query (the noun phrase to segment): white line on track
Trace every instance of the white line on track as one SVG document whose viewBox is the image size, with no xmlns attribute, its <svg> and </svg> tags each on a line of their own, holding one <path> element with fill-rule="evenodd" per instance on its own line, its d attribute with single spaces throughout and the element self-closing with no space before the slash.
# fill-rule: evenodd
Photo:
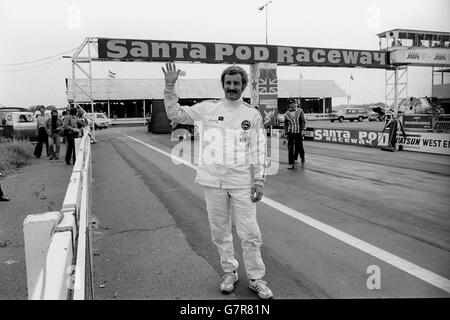
<svg viewBox="0 0 450 320">
<path fill-rule="evenodd" d="M 381 260 L 426 282 L 450 294 L 450 280 L 435 273 L 399 257 L 362 240 L 319 221 L 284 205 L 264 196 L 261 202 L 310 226 L 325 233 L 330 236 Z M 125 135 L 127 137 L 164 155 L 171 158 L 176 158 L 177 161 L 195 170 L 197 166 L 180 158 L 177 158 L 170 154 L 158 148 L 141 141 L 131 136 Z"/>
</svg>

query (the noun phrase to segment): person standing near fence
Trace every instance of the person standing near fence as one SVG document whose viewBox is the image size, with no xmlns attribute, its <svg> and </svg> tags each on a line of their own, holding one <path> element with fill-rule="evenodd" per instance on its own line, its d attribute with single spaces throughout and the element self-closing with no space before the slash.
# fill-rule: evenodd
<svg viewBox="0 0 450 320">
<path fill-rule="evenodd" d="M 38 105 L 38 109 L 40 113 L 37 117 L 37 124 L 36 133 L 38 140 L 38 142 L 35 148 L 34 153 L 34 154 L 36 158 L 40 158 L 41 157 L 43 144 L 45 143 L 46 147 L 47 156 L 49 156 L 49 151 L 48 136 L 46 128 L 47 128 L 47 123 L 48 117 L 45 113 L 45 107 L 42 105 Z"/>
<path fill-rule="evenodd" d="M 60 133 L 63 127 L 63 122 L 58 116 L 58 110 L 51 110 L 51 117 L 47 121 L 47 133 L 49 137 L 50 159 L 48 160 L 59 159 L 60 147 Z"/>
<path fill-rule="evenodd" d="M 64 130 L 64 134 L 66 138 L 66 150 L 65 161 L 67 165 L 71 165 L 71 157 L 73 160 L 72 164 L 75 164 L 76 158 L 75 142 L 75 138 L 77 138 L 79 133 L 78 124 L 77 110 L 74 106 L 66 116 L 64 120 L 64 124 L 63 126 Z"/>
<path fill-rule="evenodd" d="M 303 110 L 297 106 L 295 99 L 289 97 L 288 102 L 289 110 L 284 114 L 285 120 L 285 133 L 287 134 L 288 142 L 288 161 L 290 166 L 286 169 L 294 169 L 299 155 L 301 159 L 301 165 L 304 166 L 305 162 L 305 154 L 303 146 L 303 138 L 305 133 L 306 125 L 306 119 Z"/>
</svg>

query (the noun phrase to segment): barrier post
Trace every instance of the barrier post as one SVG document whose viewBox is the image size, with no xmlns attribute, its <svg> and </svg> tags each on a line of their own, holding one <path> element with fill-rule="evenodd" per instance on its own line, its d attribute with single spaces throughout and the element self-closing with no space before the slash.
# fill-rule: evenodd
<svg viewBox="0 0 450 320">
<path fill-rule="evenodd" d="M 36 288 L 39 276 L 46 259 L 47 252 L 55 227 L 62 219 L 63 215 L 57 211 L 38 214 L 32 214 L 27 216 L 23 223 L 24 243 L 27 278 L 28 298 L 31 299 Z"/>
</svg>

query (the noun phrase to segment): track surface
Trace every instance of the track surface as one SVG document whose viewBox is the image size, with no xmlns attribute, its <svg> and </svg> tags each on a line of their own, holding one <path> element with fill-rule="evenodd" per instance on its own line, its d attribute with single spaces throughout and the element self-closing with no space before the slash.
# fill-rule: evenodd
<svg viewBox="0 0 450 320">
<path fill-rule="evenodd" d="M 266 278 L 277 298 L 300 299 L 320 298 L 431 297 L 450 297 L 445 288 L 450 278 L 450 221 L 448 217 L 450 181 L 450 162 L 448 156 L 414 153 L 405 151 L 390 153 L 377 149 L 304 141 L 307 160 L 305 168 L 294 171 L 286 170 L 286 151 L 281 149 L 279 171 L 268 177 L 264 191 L 264 201 L 258 204 L 258 219 L 263 237 L 262 255 L 267 269 Z M 254 294 L 248 290 L 238 237 L 233 233 L 239 267 L 240 283 L 234 293 L 224 296 L 218 290 L 221 274 L 217 250 L 211 242 L 206 210 L 201 187 L 194 183 L 195 170 L 187 166 L 174 164 L 169 157 L 154 148 L 169 153 L 178 142 L 170 142 L 170 135 L 154 135 L 147 132 L 145 127 L 124 127 L 97 131 L 98 144 L 93 145 L 93 167 L 94 263 L 95 295 L 97 299 L 254 299 Z M 353 238 L 356 242 L 336 238 L 335 230 Z M 379 270 L 379 288 L 373 288 L 376 274 L 373 270 Z M 439 285 L 422 280 L 431 274 Z M 383 254 L 372 253 L 370 245 L 380 249 Z M 305 219 L 285 214 L 288 209 Z M 419 268 L 410 274 L 407 270 L 411 265 Z M 309 218 L 315 219 L 313 224 L 307 223 Z"/>
</svg>

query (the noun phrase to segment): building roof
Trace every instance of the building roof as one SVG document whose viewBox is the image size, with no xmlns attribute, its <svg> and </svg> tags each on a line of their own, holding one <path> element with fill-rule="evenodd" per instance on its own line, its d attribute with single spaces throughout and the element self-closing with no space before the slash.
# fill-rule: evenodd
<svg viewBox="0 0 450 320">
<path fill-rule="evenodd" d="M 419 36 L 426 37 L 422 39 L 425 39 L 434 40 L 435 37 L 439 37 L 443 41 L 450 41 L 450 32 L 434 31 L 419 30 L 407 29 L 392 29 L 378 34 L 379 39 L 380 38 L 387 38 L 390 33 L 398 33 L 398 37 L 401 39 L 409 39 L 414 40 L 416 35 L 421 35 Z"/>
<path fill-rule="evenodd" d="M 94 101 L 105 100 L 131 100 L 154 99 L 163 99 L 164 83 L 164 79 L 92 79 L 92 96 Z M 300 85 L 299 80 L 278 80 L 278 84 L 279 98 L 298 97 L 300 92 L 302 97 L 308 98 L 319 97 L 347 97 L 347 94 L 332 80 L 306 80 L 302 79 Z M 223 97 L 223 92 L 219 79 L 179 79 L 176 88 L 179 92 L 179 98 L 186 98 L 201 99 L 209 98 L 218 99 Z M 77 101 L 88 101 L 89 83 L 89 79 L 76 79 L 76 93 Z M 72 79 L 66 79 L 67 99 L 73 101 L 73 92 Z M 248 85 L 244 93 L 244 98 L 250 98 L 250 90 Z"/>
</svg>

